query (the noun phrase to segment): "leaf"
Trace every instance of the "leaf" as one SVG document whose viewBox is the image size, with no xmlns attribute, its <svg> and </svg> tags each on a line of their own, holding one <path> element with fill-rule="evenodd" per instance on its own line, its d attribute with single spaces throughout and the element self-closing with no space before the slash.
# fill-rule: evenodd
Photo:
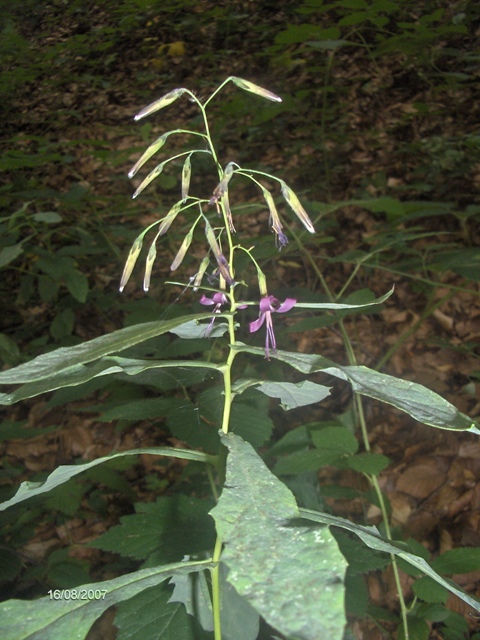
<svg viewBox="0 0 480 640">
<path fill-rule="evenodd" d="M 327 426 L 320 429 L 312 431 L 311 437 L 313 443 L 318 449 L 323 450 L 328 449 L 337 451 L 341 455 L 351 455 L 356 453 L 358 449 L 358 442 L 354 435 L 348 428 L 339 426 Z"/>
<path fill-rule="evenodd" d="M 377 476 L 390 464 L 390 460 L 386 455 L 368 452 L 364 452 L 347 458 L 341 461 L 341 464 L 337 465 L 343 468 L 349 468 L 362 473 Z"/>
<path fill-rule="evenodd" d="M 110 354 L 122 351 L 130 347 L 163 334 L 184 323 L 191 320 L 200 320 L 212 317 L 207 312 L 184 317 L 140 324 L 124 328 L 72 347 L 63 347 L 48 353 L 40 355 L 29 362 L 8 370 L 0 372 L 0 384 L 16 384 L 36 381 L 56 375 L 61 372 L 71 370 L 74 366 L 88 363 Z"/>
<path fill-rule="evenodd" d="M 191 320 L 191 321 L 182 323 L 180 326 L 176 327 L 170 331 L 172 333 L 183 339 L 195 339 L 209 337 L 220 337 L 228 331 L 228 324 L 224 322 L 220 322 L 217 320 L 213 325 L 211 330 L 209 330 L 209 324 L 202 324 L 197 321 Z M 211 318 L 215 317 L 211 314 Z"/>
<path fill-rule="evenodd" d="M 268 410 L 260 410 L 253 406 L 242 402 L 234 402 L 232 406 L 230 426 L 231 431 L 245 440 L 255 447 L 259 447 L 269 440 L 274 429 L 274 424 L 268 415 Z"/>
<path fill-rule="evenodd" d="M 480 547 L 469 547 L 467 548 L 459 548 L 448 550 L 433 560 L 431 564 L 434 569 L 440 573 L 447 574 L 467 573 L 473 571 L 480 570 Z"/>
<path fill-rule="evenodd" d="M 22 247 L 24 240 L 14 245 L 8 246 L 3 248 L 0 252 L 0 269 L 15 260 L 23 251 Z"/>
<path fill-rule="evenodd" d="M 115 618 L 115 625 L 119 629 L 115 640 L 172 640 L 172 638 L 178 638 L 182 640 L 195 640 L 210 639 L 209 635 L 203 635 L 191 616 L 190 617 L 182 604 L 170 602 L 171 591 L 162 584 L 157 586 L 146 589 L 129 599 L 124 601 L 117 606 L 117 612 Z M 185 578 L 184 574 L 175 574 L 178 580 Z"/>
<path fill-rule="evenodd" d="M 171 576 L 209 568 L 214 565 L 205 561 L 193 561 L 170 564 L 162 567 L 148 568 L 107 581 L 84 585 L 76 588 L 75 593 L 79 595 L 79 599 L 54 599 L 49 596 L 32 601 L 18 600 L 10 600 L 0 604 L 0 633 L 3 640 L 56 640 L 67 638 L 71 640 L 84 640 L 94 621 L 105 611 L 113 605 L 128 599 L 148 588 L 159 584 Z M 82 594 L 86 594 L 83 600 Z"/>
<path fill-rule="evenodd" d="M 169 412 L 166 418 L 166 424 L 171 434 L 176 438 L 187 444 L 191 447 L 196 447 L 201 448 L 206 451 L 218 451 L 219 443 L 218 426 L 209 423 L 204 417 L 200 406 L 196 407 L 192 402 L 184 402 Z"/>
<path fill-rule="evenodd" d="M 308 374 L 322 371 L 350 383 L 355 392 L 384 402 L 404 411 L 417 420 L 433 427 L 451 430 L 467 430 L 476 434 L 480 434 L 477 423 L 439 395 L 420 384 L 404 380 L 378 372 L 363 366 L 344 366 L 338 365 L 327 359 L 317 355 L 283 351 L 279 350 L 271 353 L 271 357 L 283 361 L 303 373 Z M 237 343 L 233 348 L 238 351 L 246 352 L 258 355 L 264 358 L 264 350 L 256 347 L 251 347 Z"/>
<path fill-rule="evenodd" d="M 86 302 L 89 289 L 88 279 L 86 275 L 76 269 L 74 269 L 65 273 L 64 277 L 67 288 L 73 298 L 82 303 Z"/>
<path fill-rule="evenodd" d="M 127 515 L 120 518 L 120 524 L 112 527 L 97 539 L 89 543 L 88 546 L 116 553 L 128 558 L 139 560 L 147 559 L 150 565 L 176 561 L 186 555 L 201 552 L 213 547 L 215 542 L 215 533 L 212 520 L 207 516 L 213 502 L 180 494 L 174 496 L 160 497 L 153 503 L 136 503 L 136 514 Z"/>
<path fill-rule="evenodd" d="M 472 420 L 460 412 L 449 402 L 434 392 L 419 384 L 401 379 L 375 371 L 363 366 L 348 366 L 333 370 L 324 368 L 324 373 L 331 373 L 350 382 L 354 391 L 361 394 L 390 404 L 404 411 L 422 423 L 439 428 L 449 429 L 453 430 L 458 429 L 465 430 L 474 425 Z"/>
<path fill-rule="evenodd" d="M 302 473 L 309 471 L 315 471 L 325 466 L 337 463 L 341 457 L 339 451 L 332 449 L 322 450 L 314 449 L 316 450 L 298 451 L 279 459 L 274 468 L 275 473 L 279 475 L 288 475 Z"/>
<path fill-rule="evenodd" d="M 219 535 L 225 545 L 222 560 L 229 568 L 228 580 L 272 626 L 285 635 L 304 640 L 316 640 L 320 638 L 342 639 L 345 623 L 343 578 L 346 565 L 333 537 L 327 529 L 312 531 L 300 526 L 294 526 L 292 522 L 299 514 L 293 495 L 267 468 L 253 448 L 237 436 L 230 434 L 222 437 L 222 441 L 229 450 L 226 483 L 218 504 L 211 512 L 216 524 Z"/>
<path fill-rule="evenodd" d="M 62 216 L 56 212 L 52 211 L 48 211 L 44 212 L 40 212 L 33 215 L 33 218 L 35 221 L 44 222 L 47 224 L 56 224 L 62 222 Z"/>
<path fill-rule="evenodd" d="M 186 361 L 176 360 L 172 361 L 129 359 L 116 356 L 107 356 L 92 364 L 73 366 L 67 370 L 62 370 L 56 375 L 52 375 L 44 379 L 28 383 L 8 394 L 0 394 L 0 404 L 9 405 L 24 399 L 36 396 L 43 393 L 67 387 L 78 386 L 95 378 L 116 374 L 125 374 L 129 376 L 137 376 L 144 372 L 157 369 L 179 368 L 220 369 L 219 365 L 213 363 L 191 360 Z M 186 382 L 182 380 L 183 385 Z"/>
<path fill-rule="evenodd" d="M 370 301 L 357 304 L 339 303 L 328 302 L 326 303 L 318 303 L 298 302 L 295 304 L 295 308 L 322 309 L 329 310 L 358 309 L 380 304 L 386 301 L 394 292 L 394 287 L 392 287 L 386 294 L 376 299 Z"/>
<path fill-rule="evenodd" d="M 317 49 L 328 50 L 335 50 L 350 43 L 347 40 L 339 39 L 337 40 L 332 40 L 310 41 L 306 42 L 307 45 Z"/>
<path fill-rule="evenodd" d="M 202 452 L 166 447 L 155 447 L 151 448 L 143 448 L 122 452 L 99 458 L 84 464 L 76 465 L 63 465 L 56 468 L 47 478 L 44 483 L 26 482 L 21 483 L 20 487 L 15 496 L 0 504 L 0 512 L 27 499 L 49 491 L 67 481 L 71 478 L 95 466 L 126 455 L 163 455 L 169 457 L 176 457 L 182 459 L 215 464 L 216 459 L 215 457 Z"/>
<path fill-rule="evenodd" d="M 281 407 L 285 410 L 305 406 L 319 402 L 326 398 L 330 393 L 330 388 L 323 385 L 316 384 L 307 380 L 297 384 L 285 382 L 262 382 L 256 389 L 268 396 L 280 399 Z"/>
<path fill-rule="evenodd" d="M 167 414 L 178 405 L 179 399 L 168 397 L 160 397 L 158 398 L 140 398 L 113 406 L 109 407 L 98 416 L 97 420 L 101 422 L 109 422 L 113 420 L 127 420 L 136 421 L 148 419 L 156 419 Z"/>
<path fill-rule="evenodd" d="M 213 613 L 212 603 L 206 576 L 205 572 L 193 573 L 186 575 L 173 576 L 169 584 L 175 586 L 169 602 L 183 604 L 188 614 L 196 618 L 203 629 L 210 632 L 214 630 Z M 223 627 L 222 629 L 222 638 L 223 636 Z"/>
<path fill-rule="evenodd" d="M 424 576 L 413 582 L 412 589 L 415 595 L 422 600 L 429 603 L 445 603 L 449 595 L 447 589 L 439 584 L 429 577 Z"/>
<path fill-rule="evenodd" d="M 372 549 L 396 555 L 404 560 L 409 564 L 418 569 L 457 596 L 471 607 L 480 612 L 480 601 L 467 594 L 453 583 L 443 578 L 421 557 L 413 554 L 405 550 L 403 546 L 395 542 L 382 538 L 376 527 L 359 525 L 342 518 L 328 514 L 300 508 L 299 510 L 301 517 L 316 522 L 340 527 L 356 534 L 366 545 Z"/>
</svg>

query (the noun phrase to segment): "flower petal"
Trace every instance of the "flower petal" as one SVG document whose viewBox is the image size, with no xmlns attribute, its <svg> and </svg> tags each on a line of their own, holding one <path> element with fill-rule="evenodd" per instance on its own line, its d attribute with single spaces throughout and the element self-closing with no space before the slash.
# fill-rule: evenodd
<svg viewBox="0 0 480 640">
<path fill-rule="evenodd" d="M 249 329 L 250 333 L 258 331 L 262 326 L 264 323 L 266 314 L 265 313 L 261 313 L 258 319 L 249 323 Z"/>
<path fill-rule="evenodd" d="M 276 312 L 283 313 L 287 312 L 293 308 L 296 304 L 298 300 L 291 298 L 286 298 L 285 300 L 276 311 Z"/>
</svg>

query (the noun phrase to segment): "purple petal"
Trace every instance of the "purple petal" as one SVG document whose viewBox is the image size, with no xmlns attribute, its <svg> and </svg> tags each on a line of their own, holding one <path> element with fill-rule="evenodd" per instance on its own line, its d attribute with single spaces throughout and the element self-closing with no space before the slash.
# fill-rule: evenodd
<svg viewBox="0 0 480 640">
<path fill-rule="evenodd" d="M 259 305 L 260 313 L 268 313 L 276 310 L 276 305 L 279 301 L 273 296 L 268 295 L 261 298 Z"/>
<path fill-rule="evenodd" d="M 280 306 L 276 311 L 276 312 L 282 313 L 287 312 L 293 308 L 297 302 L 297 300 L 292 298 L 287 298 Z"/>
<path fill-rule="evenodd" d="M 215 304 L 214 300 L 211 299 L 204 295 L 202 295 L 199 301 L 201 305 L 211 305 Z"/>
<path fill-rule="evenodd" d="M 226 295 L 225 294 L 220 292 L 217 292 L 213 294 L 213 302 L 218 305 L 228 304 L 228 299 Z"/>
<path fill-rule="evenodd" d="M 249 323 L 249 329 L 250 333 L 258 331 L 262 326 L 265 320 L 265 313 L 260 313 L 260 315 L 258 319 Z"/>
</svg>

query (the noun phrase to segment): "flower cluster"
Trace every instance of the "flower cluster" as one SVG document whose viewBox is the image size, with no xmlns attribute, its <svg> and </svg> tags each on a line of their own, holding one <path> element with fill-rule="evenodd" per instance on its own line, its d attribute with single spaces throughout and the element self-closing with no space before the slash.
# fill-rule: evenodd
<svg viewBox="0 0 480 640">
<path fill-rule="evenodd" d="M 249 323 L 249 330 L 251 334 L 257 331 L 265 324 L 266 326 L 266 334 L 265 351 L 266 359 L 270 359 L 270 352 L 276 350 L 276 340 L 273 325 L 272 313 L 285 313 L 292 309 L 296 303 L 296 299 L 288 298 L 282 303 L 272 295 L 264 295 L 259 302 L 259 316 L 256 320 Z M 210 306 L 214 306 L 213 313 L 217 314 L 222 312 L 222 306 L 228 304 L 228 298 L 224 292 L 215 292 L 211 298 L 203 294 L 199 301 L 202 305 Z M 208 336 L 211 332 L 215 318 L 214 315 L 208 326 L 205 335 Z M 240 305 L 236 307 L 242 309 L 247 307 L 247 305 Z"/>
</svg>

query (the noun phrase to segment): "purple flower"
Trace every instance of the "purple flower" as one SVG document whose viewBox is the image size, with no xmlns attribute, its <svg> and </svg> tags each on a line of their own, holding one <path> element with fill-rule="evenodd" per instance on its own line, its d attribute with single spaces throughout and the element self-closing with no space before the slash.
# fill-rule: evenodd
<svg viewBox="0 0 480 640">
<path fill-rule="evenodd" d="M 210 306 L 215 304 L 214 313 L 220 313 L 221 309 L 221 306 L 228 303 L 228 299 L 225 293 L 219 292 L 215 292 L 211 298 L 204 295 L 202 295 L 199 301 L 202 305 Z"/>
<path fill-rule="evenodd" d="M 221 313 L 221 306 L 228 303 L 228 299 L 225 293 L 219 292 L 215 292 L 211 298 L 204 295 L 201 296 L 200 301 L 199 299 L 200 304 L 208 306 L 214 305 L 213 313 Z M 205 332 L 205 336 L 208 337 L 212 330 L 215 318 L 213 316 Z"/>
<path fill-rule="evenodd" d="M 266 341 L 265 348 L 266 358 L 269 359 L 270 348 L 274 351 L 276 350 L 276 341 L 273 326 L 272 313 L 285 313 L 294 307 L 297 301 L 292 298 L 287 298 L 282 304 L 276 297 L 267 294 L 266 296 L 262 297 L 259 304 L 260 313 L 258 319 L 249 324 L 250 333 L 258 331 L 265 322 L 266 324 Z"/>
</svg>

